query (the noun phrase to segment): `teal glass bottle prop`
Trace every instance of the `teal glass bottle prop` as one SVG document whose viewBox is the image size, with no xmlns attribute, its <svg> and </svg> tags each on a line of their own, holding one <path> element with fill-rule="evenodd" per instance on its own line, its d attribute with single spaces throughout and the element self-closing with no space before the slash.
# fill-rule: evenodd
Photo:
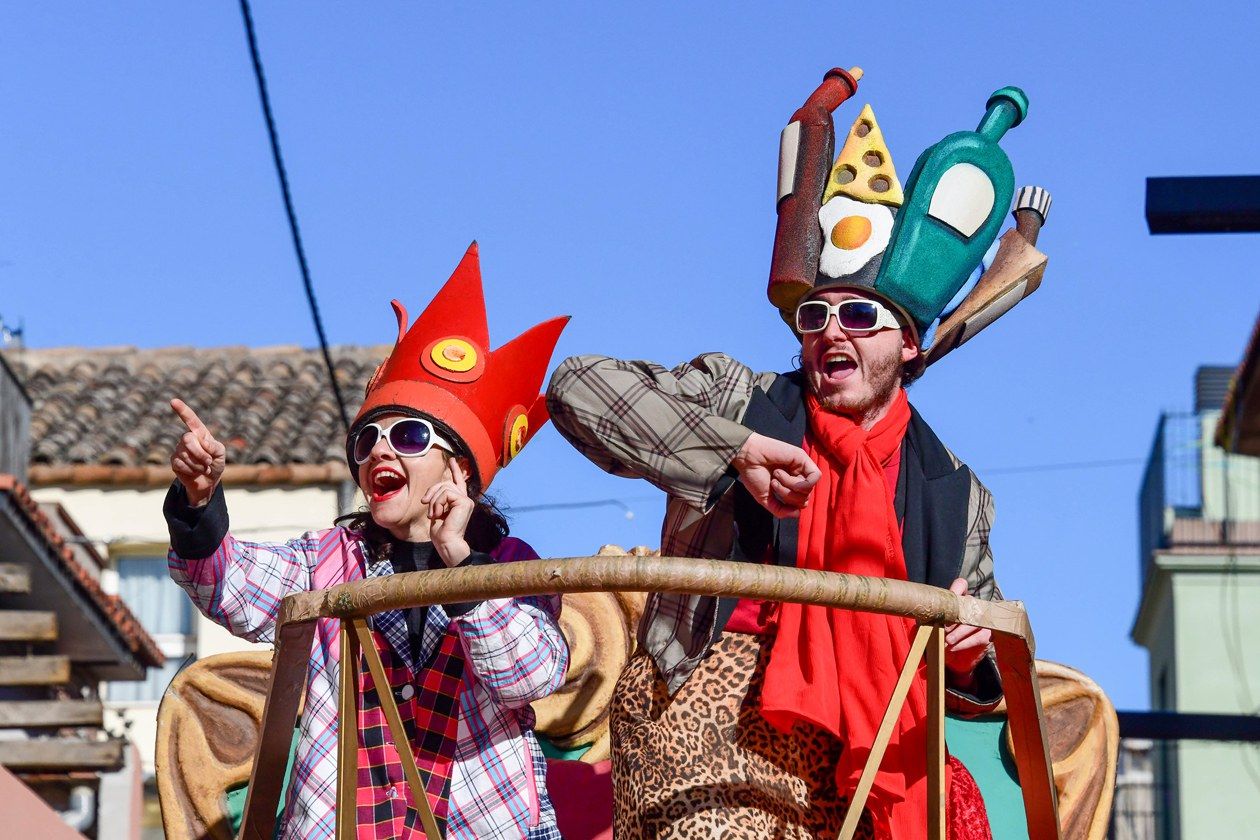
<svg viewBox="0 0 1260 840">
<path fill-rule="evenodd" d="M 975 131 L 954 132 L 921 153 L 906 183 L 904 204 L 898 213 L 883 263 L 874 288 L 904 308 L 922 334 L 967 280 L 997 235 L 1012 200 L 1015 182 L 1011 163 L 998 142 L 1008 130 L 1022 123 L 1028 112 L 1028 100 L 1022 89 L 1006 86 L 989 97 L 986 113 Z"/>
</svg>

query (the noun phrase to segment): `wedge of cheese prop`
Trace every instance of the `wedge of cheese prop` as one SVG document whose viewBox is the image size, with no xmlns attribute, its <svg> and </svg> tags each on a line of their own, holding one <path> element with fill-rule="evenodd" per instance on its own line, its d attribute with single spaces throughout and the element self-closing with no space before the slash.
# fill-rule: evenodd
<svg viewBox="0 0 1260 840">
<path fill-rule="evenodd" d="M 841 152 L 831 170 L 823 198 L 824 204 L 836 195 L 845 195 L 861 202 L 883 204 L 894 207 L 901 207 L 904 197 L 891 157 L 872 109 L 869 104 L 864 107 L 851 129 Z"/>
</svg>

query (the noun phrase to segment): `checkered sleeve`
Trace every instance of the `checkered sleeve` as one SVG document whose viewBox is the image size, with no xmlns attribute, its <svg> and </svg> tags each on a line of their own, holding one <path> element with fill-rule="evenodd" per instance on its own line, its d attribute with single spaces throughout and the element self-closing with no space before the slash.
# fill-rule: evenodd
<svg viewBox="0 0 1260 840">
<path fill-rule="evenodd" d="M 647 361 L 623 361 L 597 355 L 566 358 L 552 377 L 547 397 L 548 410 L 560 433 L 596 465 L 613 474 L 644 479 L 702 512 L 711 504 L 712 491 L 751 432 L 739 422 L 760 379 L 751 369 L 722 354 L 704 354 L 671 370 Z"/>
<path fill-rule="evenodd" d="M 995 515 L 993 495 L 972 472 L 968 513 L 968 525 L 963 557 L 960 573 L 967 581 L 969 593 L 986 600 L 1002 600 L 1002 595 L 995 579 L 994 561 L 989 539 Z"/>
<path fill-rule="evenodd" d="M 471 610 L 451 617 L 451 624 L 459 634 L 467 665 L 494 700 L 507 708 L 519 708 L 551 694 L 562 685 L 569 661 L 569 649 L 558 623 L 562 600 L 556 594 L 509 599 L 494 599 L 481 602 Z M 495 553 L 497 563 L 538 558 L 537 553 L 523 541 L 509 536 Z"/>
<path fill-rule="evenodd" d="M 569 651 L 556 617 L 545 605 L 546 598 L 489 599 L 470 612 L 452 619 L 452 625 L 457 629 L 466 657 L 467 665 L 494 700 L 508 708 L 519 708 L 551 694 L 562 685 L 568 665 Z"/>
<path fill-rule="evenodd" d="M 320 534 L 312 532 L 282 544 L 256 543 L 237 540 L 229 533 L 223 533 L 216 547 L 206 556 L 196 559 L 183 556 L 174 544 L 168 554 L 168 567 L 171 578 L 187 592 L 194 604 L 205 616 L 237 636 L 254 642 L 272 642 L 281 601 L 287 594 L 312 589 L 312 572 L 320 553 Z M 182 542 L 175 538 L 176 528 L 172 526 L 173 542 Z M 222 519 L 226 523 L 226 508 Z"/>
<path fill-rule="evenodd" d="M 994 501 L 991 493 L 972 471 L 967 528 L 960 574 L 967 582 L 969 593 L 986 600 L 999 600 L 1003 597 L 995 579 L 993 558 L 989 538 L 994 518 Z M 946 697 L 947 707 L 953 712 L 965 715 L 987 714 L 994 710 L 1002 698 L 1002 685 L 994 656 L 991 651 L 975 670 L 975 683 L 967 692 L 950 686 Z"/>
</svg>

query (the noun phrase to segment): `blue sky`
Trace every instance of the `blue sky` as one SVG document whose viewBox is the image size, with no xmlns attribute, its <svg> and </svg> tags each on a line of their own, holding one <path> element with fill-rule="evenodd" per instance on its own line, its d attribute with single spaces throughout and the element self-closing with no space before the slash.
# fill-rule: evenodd
<svg viewBox="0 0 1260 840">
<path fill-rule="evenodd" d="M 831 65 L 864 67 L 860 94 L 837 114 L 842 132 L 864 102 L 872 103 L 903 179 L 921 150 L 951 131 L 974 127 L 991 90 L 1020 84 L 1031 98 L 1030 118 L 1004 140 L 1020 182 L 1048 186 L 1056 200 L 1040 246 L 1051 256 L 1043 288 L 995 327 L 932 370 L 911 397 L 945 440 L 988 481 L 999 502 L 993 541 L 1003 590 L 1028 602 L 1042 655 L 1084 668 L 1126 709 L 1147 706 L 1146 655 L 1127 638 L 1138 600 L 1137 489 L 1159 410 L 1189 408 L 1194 368 L 1202 363 L 1236 363 L 1257 313 L 1256 236 L 1149 237 L 1142 217 L 1145 176 L 1256 172 L 1259 6 L 1241 3 L 1161 10 L 1137 4 L 554 4 L 288 3 L 258 3 L 255 19 L 303 233 L 329 335 L 334 343 L 382 343 L 392 338 L 391 296 L 419 310 L 474 237 L 480 241 L 493 335 L 499 343 L 554 313 L 574 315 L 558 353 L 597 352 L 673 363 L 721 349 L 760 369 L 784 369 L 796 347 L 763 296 L 775 220 L 773 204 L 779 130 Z M 310 344 L 315 342 L 285 224 L 236 3 L 183 3 L 6 4 L 0 21 L 0 316 L 25 322 L 30 346 Z M 617 498 L 622 506 L 517 514 L 514 528 L 547 556 L 587 554 L 604 542 L 657 545 L 661 498 L 649 485 L 602 476 L 548 430 L 495 485 L 509 505 Z M 1128 464 L 1054 471 L 1010 469 L 1118 458 Z"/>
</svg>

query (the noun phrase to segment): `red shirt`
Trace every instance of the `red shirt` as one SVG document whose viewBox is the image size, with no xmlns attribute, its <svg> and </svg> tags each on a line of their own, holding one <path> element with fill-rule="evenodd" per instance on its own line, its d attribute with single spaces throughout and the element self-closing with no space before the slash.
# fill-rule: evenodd
<svg viewBox="0 0 1260 840">
<path fill-rule="evenodd" d="M 765 634 L 773 629 L 777 613 L 778 602 L 744 598 L 739 600 L 724 628 L 724 632 L 744 633 L 758 635 Z M 896 453 L 884 469 L 884 474 L 891 492 L 895 495 L 900 466 L 901 451 L 899 446 Z M 768 550 L 761 563 L 773 562 L 773 547 Z"/>
</svg>

